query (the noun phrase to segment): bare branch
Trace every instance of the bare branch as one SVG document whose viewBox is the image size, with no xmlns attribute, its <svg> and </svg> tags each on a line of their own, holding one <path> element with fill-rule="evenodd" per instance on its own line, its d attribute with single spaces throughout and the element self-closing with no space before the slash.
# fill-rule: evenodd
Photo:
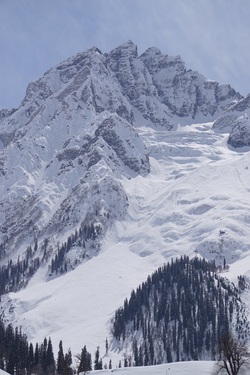
<svg viewBox="0 0 250 375">
<path fill-rule="evenodd" d="M 242 375 L 249 367 L 249 359 L 246 345 L 235 338 L 231 332 L 229 332 L 222 335 L 218 343 L 218 360 L 216 364 L 214 369 L 213 374 L 218 374 L 237 375 L 241 371 Z"/>
</svg>

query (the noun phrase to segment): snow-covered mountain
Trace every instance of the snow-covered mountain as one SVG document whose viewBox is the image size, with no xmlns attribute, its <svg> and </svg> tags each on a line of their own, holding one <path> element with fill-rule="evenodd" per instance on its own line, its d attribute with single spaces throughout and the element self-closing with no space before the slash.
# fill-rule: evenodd
<svg viewBox="0 0 250 375">
<path fill-rule="evenodd" d="M 85 343 L 92 352 L 109 334 L 109 320 L 131 291 L 159 266 L 173 257 L 185 254 L 192 256 L 196 254 L 230 264 L 230 275 L 233 281 L 240 274 L 250 273 L 249 248 L 250 241 L 249 186 L 249 97 L 244 98 L 228 85 L 220 85 L 191 70 L 187 70 L 181 58 L 163 55 L 157 48 L 150 48 L 139 57 L 133 42 L 128 42 L 105 55 L 96 48 L 78 54 L 46 72 L 43 77 L 29 85 L 24 99 L 18 109 L 0 111 L 0 226 L 0 260 L 3 267 L 22 263 L 22 271 L 12 286 L 13 292 L 2 297 L 3 316 L 8 321 L 20 324 L 31 340 L 42 341 L 45 336 L 51 336 L 55 343 L 61 339 L 77 353 Z M 24 290 L 16 290 L 21 286 L 25 286 Z"/>
<path fill-rule="evenodd" d="M 201 118 L 205 121 L 213 120 L 226 109 L 242 97 L 230 87 L 207 80 L 197 72 L 187 71 L 180 57 L 174 58 L 162 55 L 156 48 L 150 48 L 138 58 L 136 47 L 131 41 L 104 55 L 96 47 L 67 60 L 46 72 L 42 78 L 28 86 L 26 95 L 17 111 L 2 111 L 0 128 L 1 170 L 1 242 L 4 246 L 6 256 L 15 257 L 22 245 L 32 244 L 36 238 L 40 242 L 46 237 L 55 238 L 54 243 L 62 241 L 65 234 L 72 232 L 84 222 L 100 226 L 103 234 L 114 220 L 123 218 L 127 210 L 127 196 L 120 182 L 121 177 L 145 176 L 151 171 L 145 142 L 138 132 L 141 127 L 160 130 L 176 129 L 179 122 L 194 122 Z"/>
</svg>

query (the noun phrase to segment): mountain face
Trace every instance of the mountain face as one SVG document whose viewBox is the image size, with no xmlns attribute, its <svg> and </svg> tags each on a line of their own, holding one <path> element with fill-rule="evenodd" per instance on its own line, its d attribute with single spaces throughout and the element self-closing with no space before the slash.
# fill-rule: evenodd
<svg viewBox="0 0 250 375">
<path fill-rule="evenodd" d="M 224 261 L 232 267 L 246 257 L 249 246 L 249 228 L 250 218 L 248 210 L 249 176 L 249 148 L 244 151 L 238 147 L 249 146 L 248 97 L 244 98 L 232 88 L 207 79 L 197 72 L 186 69 L 182 58 L 164 55 L 156 48 L 150 48 L 139 57 L 133 42 L 128 42 L 105 54 L 94 48 L 70 58 L 49 70 L 39 79 L 28 86 L 25 97 L 17 110 L 0 110 L 0 259 L 2 267 L 1 293 L 15 292 L 1 299 L 6 321 L 21 323 L 29 337 L 38 341 L 52 334 L 59 341 L 64 334 L 71 339 L 70 346 L 79 351 L 79 325 L 93 349 L 100 343 L 91 341 L 83 309 L 89 315 L 76 294 L 80 287 L 83 301 L 92 301 L 90 319 L 103 322 L 102 327 L 96 323 L 94 338 L 108 335 L 104 328 L 108 319 L 134 287 L 164 262 L 175 256 L 183 254 L 197 254 L 220 263 Z M 73 308 L 64 316 L 65 304 Z M 61 330 L 71 322 L 71 332 Z M 75 293 L 64 285 L 74 284 Z M 97 302 L 102 303 L 103 311 L 98 308 Z M 79 312 L 76 320 L 72 312 Z M 97 301 L 93 301 L 93 295 L 98 295 Z M 37 316 L 43 320 L 37 325 Z M 27 288 L 18 292 L 21 287 Z"/>
<path fill-rule="evenodd" d="M 2 259 L 6 256 L 13 256 L 20 247 L 35 240 L 42 241 L 47 237 L 52 237 L 61 242 L 64 234 L 73 232 L 83 223 L 101 226 L 102 235 L 114 220 L 124 218 L 127 207 L 126 193 L 118 180 L 122 177 L 145 176 L 150 170 L 148 152 L 136 129 L 140 126 L 148 126 L 163 130 L 175 129 L 180 120 L 187 122 L 202 118 L 206 121 L 214 119 L 242 97 L 228 85 L 223 85 L 207 80 L 197 72 L 187 71 L 181 58 L 165 56 L 156 48 L 150 48 L 138 58 L 137 49 L 131 41 L 104 55 L 96 48 L 78 54 L 46 72 L 42 78 L 28 86 L 26 95 L 19 108 L 14 113 L 2 110 L 0 128 L 1 204 L 2 208 L 1 227 Z"/>
<path fill-rule="evenodd" d="M 214 130 L 219 132 L 230 133 L 228 140 L 228 144 L 235 148 L 240 148 L 246 146 L 250 146 L 250 123 L 249 119 L 250 111 L 250 95 L 247 95 L 247 97 L 242 99 L 238 102 L 230 107 L 227 111 L 216 120 L 213 126 Z"/>
</svg>

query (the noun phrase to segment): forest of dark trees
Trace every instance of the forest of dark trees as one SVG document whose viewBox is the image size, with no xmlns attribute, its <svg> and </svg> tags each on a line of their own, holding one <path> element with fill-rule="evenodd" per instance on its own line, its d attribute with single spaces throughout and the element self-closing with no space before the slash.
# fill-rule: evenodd
<svg viewBox="0 0 250 375">
<path fill-rule="evenodd" d="M 224 278 L 218 276 L 215 264 L 196 257 L 191 260 L 187 257 L 182 257 L 160 268 L 134 291 L 132 291 L 130 298 L 125 300 L 123 306 L 116 311 L 113 321 L 112 332 L 114 337 L 120 344 L 121 349 L 127 347 L 132 341 L 133 365 L 138 366 L 187 360 L 216 359 L 216 344 L 219 337 L 233 328 L 233 317 L 236 322 L 235 327 L 238 337 L 243 339 L 249 335 L 249 328 L 243 303 L 241 302 L 239 289 Z M 239 283 L 244 290 L 244 279 L 240 278 Z"/>
<path fill-rule="evenodd" d="M 22 288 L 26 285 L 28 281 L 34 274 L 40 265 L 40 259 L 37 255 L 38 246 L 36 240 L 33 248 L 33 250 L 31 246 L 27 247 L 26 251 L 22 260 L 18 259 L 16 263 L 11 260 L 8 261 L 7 265 L 2 265 L 0 268 L 0 296 L 9 292 L 16 291 Z M 1 251 L 4 251 L 2 247 Z M 1 246 L 3 247 L 3 243 Z"/>
<path fill-rule="evenodd" d="M 0 369 L 1 369 L 11 374 L 20 375 L 29 375 L 33 374 L 40 375 L 73 375 L 74 372 L 72 366 L 72 356 L 70 348 L 64 355 L 62 340 L 61 342 L 60 340 L 58 354 L 56 360 L 55 358 L 51 339 L 45 338 L 40 346 L 38 342 L 34 347 L 33 344 L 28 342 L 27 338 L 20 328 L 13 329 L 12 325 L 4 326 L 2 320 L 0 320 Z M 91 355 L 84 346 L 81 353 L 78 357 L 77 373 L 84 372 L 88 372 L 92 370 L 92 364 Z M 100 366 L 97 368 L 102 368 L 102 365 L 95 361 L 95 366 Z"/>
<path fill-rule="evenodd" d="M 43 262 L 48 259 L 50 255 L 49 244 L 49 240 L 45 239 L 39 247 L 36 238 L 33 246 L 28 246 L 22 259 L 18 258 L 16 262 L 9 260 L 7 264 L 0 266 L 0 296 L 9 292 L 15 292 L 25 287 L 30 279 L 35 273 Z M 91 225 L 82 224 L 79 230 L 77 230 L 66 239 L 68 240 L 59 246 L 55 255 L 52 259 L 49 268 L 50 274 L 60 275 L 69 271 L 72 267 L 68 269 L 69 265 L 65 257 L 68 252 L 75 246 L 78 246 L 84 249 L 87 241 L 91 240 L 92 241 L 96 239 L 101 233 L 101 227 L 92 223 Z M 5 252 L 5 243 L 0 243 L 0 260 Z M 84 258 L 84 251 L 83 256 Z"/>
<path fill-rule="evenodd" d="M 66 254 L 72 249 L 72 247 L 76 245 L 85 248 L 85 243 L 90 240 L 95 240 L 99 236 L 101 232 L 101 226 L 96 226 L 92 223 L 91 225 L 82 224 L 79 230 L 76 230 L 75 233 L 68 237 L 66 242 L 61 245 L 58 249 L 56 254 L 53 258 L 51 262 L 50 269 L 52 274 L 62 274 L 68 272 L 68 264 L 65 258 Z"/>
</svg>

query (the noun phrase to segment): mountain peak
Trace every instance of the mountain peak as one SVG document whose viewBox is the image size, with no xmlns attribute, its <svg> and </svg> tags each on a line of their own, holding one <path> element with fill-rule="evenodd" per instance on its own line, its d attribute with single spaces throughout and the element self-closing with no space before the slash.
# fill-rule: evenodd
<svg viewBox="0 0 250 375">
<path fill-rule="evenodd" d="M 138 57 L 137 46 L 130 40 L 128 40 L 128 41 L 122 44 L 111 51 L 110 54 L 113 57 L 117 56 L 118 57 L 125 57 L 129 58 L 130 57 L 134 57 L 134 58 Z"/>
<path fill-rule="evenodd" d="M 153 56 L 160 55 L 162 54 L 160 49 L 156 47 L 150 47 L 141 55 L 145 55 L 149 56 L 149 55 Z"/>
<path fill-rule="evenodd" d="M 140 57 L 140 58 L 150 69 L 154 68 L 158 71 L 166 68 L 168 69 L 172 69 L 173 67 L 179 72 L 185 71 L 185 64 L 180 55 L 175 56 L 171 56 L 163 54 L 158 48 L 154 47 L 149 47 Z"/>
</svg>

